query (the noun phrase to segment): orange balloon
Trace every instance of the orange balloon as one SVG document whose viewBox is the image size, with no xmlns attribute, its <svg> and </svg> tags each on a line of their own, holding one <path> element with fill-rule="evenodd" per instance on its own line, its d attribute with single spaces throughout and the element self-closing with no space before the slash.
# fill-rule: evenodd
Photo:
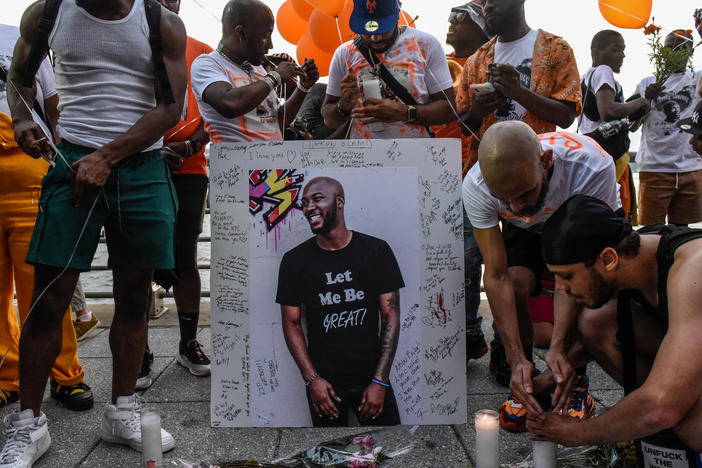
<svg viewBox="0 0 702 468">
<path fill-rule="evenodd" d="M 643 28 L 647 23 L 651 13 L 652 5 L 652 0 L 599 0 L 599 9 L 605 20 L 617 27 L 631 29 Z"/>
<path fill-rule="evenodd" d="M 348 25 L 348 20 L 344 26 L 342 19 L 338 17 L 330 17 L 317 8 L 311 15 L 308 23 L 309 27 L 309 34 L 316 45 L 321 49 L 332 54 L 337 47 L 351 38 L 352 33 Z"/>
<path fill-rule="evenodd" d="M 401 10 L 398 22 L 399 25 L 405 25 L 409 26 L 413 28 L 416 28 L 415 20 L 414 22 L 414 17 L 410 15 L 410 14 L 403 10 Z"/>
<path fill-rule="evenodd" d="M 326 14 L 330 16 L 337 16 L 341 12 L 344 7 L 346 0 L 307 0 L 311 5 L 320 10 Z"/>
<path fill-rule="evenodd" d="M 300 39 L 307 31 L 307 21 L 300 17 L 295 11 L 290 0 L 283 2 L 276 15 L 276 21 L 278 30 L 283 38 L 287 41 L 293 44 L 297 44 Z"/>
<path fill-rule="evenodd" d="M 304 63 L 305 58 L 313 58 L 318 68 L 320 76 L 328 76 L 330 65 L 333 54 L 320 49 L 313 41 L 310 34 L 307 33 L 301 37 L 297 44 L 296 54 L 298 62 L 300 64 Z"/>
<path fill-rule="evenodd" d="M 293 8 L 298 15 L 307 21 L 314 10 L 313 6 L 305 0 L 290 0 Z"/>
</svg>

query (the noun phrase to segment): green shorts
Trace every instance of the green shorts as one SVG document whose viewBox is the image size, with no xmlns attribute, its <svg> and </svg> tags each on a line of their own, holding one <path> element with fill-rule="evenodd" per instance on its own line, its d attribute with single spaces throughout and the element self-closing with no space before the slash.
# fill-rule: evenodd
<svg viewBox="0 0 702 468">
<path fill-rule="evenodd" d="M 70 268 L 82 271 L 90 270 L 90 266 L 99 241 L 101 228 L 105 227 L 110 268 L 169 269 L 174 267 L 173 240 L 177 206 L 177 201 L 165 160 L 158 149 L 130 156 L 113 167 L 104 187 L 84 192 L 77 209 L 72 204 L 73 187 L 71 174 L 62 158 L 56 157 L 56 167 L 51 167 L 43 180 L 38 214 L 27 256 L 27 263 Z M 93 149 L 62 142 L 59 147 L 69 164 L 94 151 Z"/>
</svg>

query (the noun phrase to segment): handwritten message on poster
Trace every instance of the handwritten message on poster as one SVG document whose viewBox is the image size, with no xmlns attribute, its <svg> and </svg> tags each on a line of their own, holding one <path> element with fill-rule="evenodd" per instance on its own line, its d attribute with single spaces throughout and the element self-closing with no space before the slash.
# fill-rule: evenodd
<svg viewBox="0 0 702 468">
<path fill-rule="evenodd" d="M 452 424 L 466 421 L 465 334 L 462 210 L 460 199 L 460 142 L 452 139 L 416 139 L 408 140 L 325 140 L 213 145 L 210 152 L 212 255 L 211 294 L 212 308 L 212 372 L 211 425 L 225 427 L 272 426 L 287 427 L 312 425 L 303 379 L 284 341 L 280 307 L 275 301 L 280 262 L 284 253 L 313 236 L 308 220 L 302 215 L 301 196 L 307 181 L 320 176 L 336 178 L 344 187 L 346 225 L 353 230 L 385 240 L 396 257 L 406 287 L 400 289 L 400 337 L 390 376 L 402 424 Z M 327 327 L 348 327 L 365 318 L 352 310 L 328 317 Z M 358 299 L 358 290 L 351 296 L 339 295 L 338 301 Z M 345 281 L 344 272 L 337 272 L 329 281 Z M 333 303 L 335 296 L 323 297 Z"/>
</svg>

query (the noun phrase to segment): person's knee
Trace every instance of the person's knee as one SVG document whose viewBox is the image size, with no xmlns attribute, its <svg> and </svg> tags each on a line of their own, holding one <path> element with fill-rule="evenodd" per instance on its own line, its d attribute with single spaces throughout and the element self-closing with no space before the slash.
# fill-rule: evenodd
<svg viewBox="0 0 702 468">
<path fill-rule="evenodd" d="M 599 310 L 592 310 L 586 309 L 578 316 L 578 329 L 582 343 L 587 348 L 599 347 L 612 337 L 612 327 L 616 325 L 616 322 L 612 322 L 611 314 L 608 314 L 607 311 Z"/>
<path fill-rule="evenodd" d="M 517 308 L 521 305 L 525 307 L 527 302 L 530 297 L 535 285 L 535 275 L 529 270 L 523 267 L 512 267 L 509 272 L 514 291 Z"/>
</svg>

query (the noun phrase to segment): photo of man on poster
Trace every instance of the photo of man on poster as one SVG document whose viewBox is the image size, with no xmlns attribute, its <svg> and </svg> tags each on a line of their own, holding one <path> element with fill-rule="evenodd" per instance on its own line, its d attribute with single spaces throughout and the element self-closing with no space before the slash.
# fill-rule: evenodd
<svg viewBox="0 0 702 468">
<path fill-rule="evenodd" d="M 350 409 L 360 422 L 366 425 L 400 425 L 400 416 L 390 380 L 390 372 L 399 340 L 400 322 L 400 288 L 404 287 L 404 281 L 392 250 L 386 241 L 347 228 L 344 214 L 345 204 L 344 188 L 338 180 L 328 177 L 315 177 L 306 184 L 301 197 L 302 213 L 308 222 L 314 236 L 290 250 L 284 255 L 280 265 L 276 302 L 281 306 L 283 332 L 287 346 L 304 379 L 313 426 L 347 426 Z M 302 322 L 303 310 L 307 325 L 307 340 L 304 335 Z"/>
</svg>

